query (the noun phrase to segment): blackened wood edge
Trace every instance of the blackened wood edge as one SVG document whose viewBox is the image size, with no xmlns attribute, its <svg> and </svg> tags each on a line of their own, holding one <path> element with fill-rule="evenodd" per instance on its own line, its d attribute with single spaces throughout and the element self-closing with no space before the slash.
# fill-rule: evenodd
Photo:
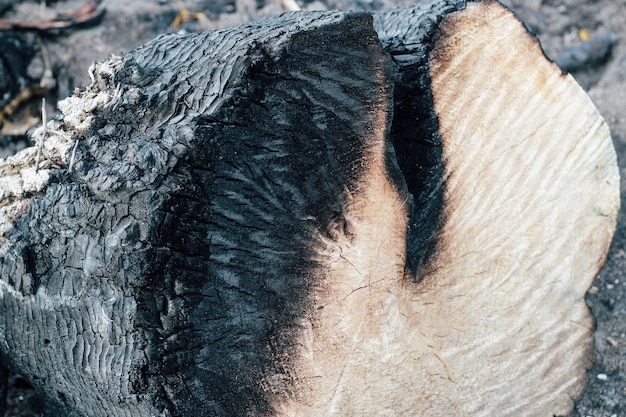
<svg viewBox="0 0 626 417">
<path fill-rule="evenodd" d="M 394 95 L 394 116 L 391 128 L 390 137 L 395 152 L 388 157 L 392 164 L 398 164 L 403 174 L 400 184 L 405 184 L 412 199 L 407 235 L 407 253 L 406 276 L 412 280 L 418 280 L 429 270 L 429 261 L 436 251 L 439 231 L 444 221 L 443 214 L 445 181 L 443 177 L 445 162 L 442 158 L 442 148 L 438 118 L 435 112 L 431 88 L 429 57 L 434 47 L 439 24 L 448 14 L 465 9 L 465 1 L 438 0 L 374 13 L 374 25 L 384 49 L 391 57 L 396 67 Z"/>
</svg>

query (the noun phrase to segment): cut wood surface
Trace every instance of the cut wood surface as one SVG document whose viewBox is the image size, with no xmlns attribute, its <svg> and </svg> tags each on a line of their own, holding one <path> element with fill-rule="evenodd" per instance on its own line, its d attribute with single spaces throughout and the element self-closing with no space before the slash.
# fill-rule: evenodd
<svg viewBox="0 0 626 417">
<path fill-rule="evenodd" d="M 619 178 L 608 128 L 580 87 L 545 58 L 538 43 L 509 11 L 493 1 L 467 3 L 440 0 L 374 14 L 342 12 L 291 13 L 216 32 L 163 36 L 123 56 L 116 56 L 91 67 L 92 84 L 59 104 L 63 117 L 49 122 L 35 133 L 38 144 L 0 162 L 0 352 L 3 364 L 28 379 L 48 400 L 47 414 L 54 416 L 441 416 L 550 416 L 567 414 L 584 389 L 592 349 L 593 323 L 583 297 L 605 259 L 619 208 Z"/>
</svg>

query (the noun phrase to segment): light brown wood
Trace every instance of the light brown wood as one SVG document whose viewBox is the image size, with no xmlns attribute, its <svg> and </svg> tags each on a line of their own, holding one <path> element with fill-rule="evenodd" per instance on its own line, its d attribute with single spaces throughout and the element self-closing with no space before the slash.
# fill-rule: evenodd
<svg viewBox="0 0 626 417">
<path fill-rule="evenodd" d="M 324 307 L 302 326 L 307 329 L 300 358 L 301 376 L 308 385 L 296 399 L 283 402 L 281 416 L 538 416 L 567 415 L 584 389 L 593 347 L 593 320 L 583 298 L 604 261 L 614 231 L 619 202 L 617 161 L 607 126 L 578 84 L 545 58 L 539 44 L 507 9 L 491 1 L 467 4 L 467 9 L 447 16 L 441 26 L 441 35 L 430 58 L 433 94 L 443 142 L 445 166 L 445 220 L 435 257 L 417 285 L 403 280 L 401 232 L 406 221 L 399 196 L 383 183 L 373 181 L 351 209 L 356 238 L 330 246 L 325 256 L 329 272 L 316 304 Z"/>
<path fill-rule="evenodd" d="M 433 273 L 426 276 L 418 293 L 416 320 L 439 358 L 447 371 L 441 390 L 460 398 L 458 415 L 515 415 L 536 416 L 568 414 L 586 386 L 586 368 L 590 367 L 593 339 L 593 322 L 583 297 L 605 259 L 615 227 L 619 203 L 619 175 L 609 130 L 589 99 L 571 76 L 566 76 L 545 58 L 538 43 L 507 10 L 494 2 L 468 3 L 466 11 L 453 14 L 442 24 L 442 36 L 435 47 L 438 52 L 430 61 L 436 112 L 439 116 L 446 164 L 446 220 Z M 444 333 L 436 323 L 444 317 L 448 325 Z M 432 404 L 434 409 L 445 405 L 439 400 Z M 424 306 L 436 296 L 438 302 Z"/>
</svg>

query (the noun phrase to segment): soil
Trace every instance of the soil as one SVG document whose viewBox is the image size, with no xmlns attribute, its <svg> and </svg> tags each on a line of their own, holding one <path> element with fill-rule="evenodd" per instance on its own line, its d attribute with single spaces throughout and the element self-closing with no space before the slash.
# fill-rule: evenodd
<svg viewBox="0 0 626 417">
<path fill-rule="evenodd" d="M 26 76 L 21 81 L 23 85 L 38 84 L 42 78 L 52 83 L 46 93 L 48 114 L 54 115 L 56 101 L 89 82 L 87 69 L 94 61 L 131 50 L 162 33 L 209 30 L 232 25 L 295 8 L 310 9 L 344 8 L 372 10 L 408 2 L 401 0 L 189 0 L 182 1 L 190 15 L 176 29 L 172 24 L 179 13 L 179 2 L 164 0 L 103 0 L 100 6 L 107 9 L 104 17 L 85 26 L 37 34 L 33 32 L 18 34 L 19 39 L 34 44 L 34 54 L 25 68 Z M 539 38 L 547 56 L 568 69 L 586 90 L 611 128 L 621 171 L 626 170 L 626 0 L 504 0 L 505 4 L 515 12 Z M 626 217 L 622 211 L 612 246 L 605 265 L 586 298 L 596 320 L 595 363 L 589 374 L 589 384 L 584 396 L 577 403 L 571 417 L 626 417 Z M 76 10 L 84 4 L 85 0 L 49 1 L 47 5 L 40 1 L 31 3 L 7 0 L 0 0 L 0 13 L 7 9 L 0 19 L 43 21 L 59 12 Z M 32 417 L 46 414 L 28 382 L 13 374 L 8 399 L 8 417 Z M 21 119 L 24 131 L 40 117 L 39 106 L 41 94 L 34 93 L 24 104 Z M 26 145 L 25 137 L 0 134 L 0 157 Z M 622 181 L 622 196 L 626 196 L 626 183 Z M 32 108 L 26 109 L 29 100 Z"/>
</svg>

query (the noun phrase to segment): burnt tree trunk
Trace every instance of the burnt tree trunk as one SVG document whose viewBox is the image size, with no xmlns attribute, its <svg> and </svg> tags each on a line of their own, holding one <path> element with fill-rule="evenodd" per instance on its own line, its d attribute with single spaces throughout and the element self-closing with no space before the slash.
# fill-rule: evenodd
<svg viewBox="0 0 626 417">
<path fill-rule="evenodd" d="M 608 130 L 582 90 L 543 56 L 538 43 L 506 9 L 494 2 L 438 1 L 375 14 L 340 12 L 292 13 L 213 33 L 163 36 L 127 54 L 92 66 L 92 85 L 59 104 L 63 116 L 36 131 L 38 145 L 0 162 L 0 350 L 7 366 L 25 377 L 49 400 L 48 414 L 56 416 L 348 416 L 485 415 L 565 415 L 584 389 L 594 327 L 583 297 L 607 253 L 619 205 L 617 165 Z"/>
</svg>

